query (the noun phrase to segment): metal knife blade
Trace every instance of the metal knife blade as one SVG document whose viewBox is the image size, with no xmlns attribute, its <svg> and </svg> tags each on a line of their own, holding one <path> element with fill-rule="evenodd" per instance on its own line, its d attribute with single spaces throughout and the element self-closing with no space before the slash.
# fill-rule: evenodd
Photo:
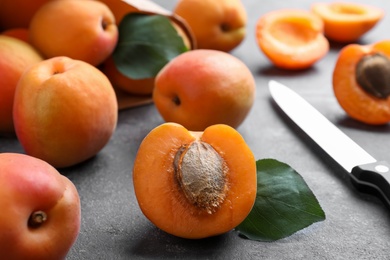
<svg viewBox="0 0 390 260">
<path fill-rule="evenodd" d="M 390 164 L 384 161 L 378 161 L 345 134 L 310 104 L 295 92 L 282 84 L 272 80 L 269 83 L 269 88 L 271 95 L 276 103 L 284 112 L 289 117 L 312 139 L 328 154 L 346 170 L 359 189 L 368 192 L 380 195 L 386 204 L 390 207 Z"/>
</svg>

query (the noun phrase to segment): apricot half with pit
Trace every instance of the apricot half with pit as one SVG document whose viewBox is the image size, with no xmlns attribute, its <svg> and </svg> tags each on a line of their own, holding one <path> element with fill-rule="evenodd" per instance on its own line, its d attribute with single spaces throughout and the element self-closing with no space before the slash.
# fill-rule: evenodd
<svg viewBox="0 0 390 260">
<path fill-rule="evenodd" d="M 178 237 L 196 239 L 213 236 L 225 233 L 236 227 L 247 217 L 255 202 L 257 186 L 256 163 L 254 156 L 242 136 L 233 128 L 227 125 L 220 124 L 210 126 L 202 132 L 193 132 L 176 123 L 164 123 L 151 131 L 141 143 L 134 163 L 133 174 L 133 180 L 135 192 L 139 206 L 146 217 L 161 230 Z"/>
<path fill-rule="evenodd" d="M 350 117 L 361 122 L 373 125 L 380 125 L 390 122 L 390 40 L 384 40 L 370 45 L 365 45 L 351 44 L 344 47 L 340 52 L 333 73 L 333 87 L 334 93 L 340 105 Z"/>
</svg>

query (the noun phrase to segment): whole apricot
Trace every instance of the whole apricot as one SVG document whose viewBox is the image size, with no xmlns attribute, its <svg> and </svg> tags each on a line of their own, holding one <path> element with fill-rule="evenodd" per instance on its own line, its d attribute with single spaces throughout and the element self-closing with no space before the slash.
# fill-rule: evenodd
<svg viewBox="0 0 390 260">
<path fill-rule="evenodd" d="M 203 131 L 206 127 L 216 124 L 226 124 L 236 128 L 243 122 L 251 109 L 254 102 L 255 92 L 256 88 L 254 78 L 249 69 L 241 60 L 230 54 L 222 51 L 214 50 L 199 49 L 186 52 L 176 57 L 164 66 L 156 76 L 155 87 L 153 93 L 153 99 L 157 109 L 166 122 L 176 122 L 193 131 Z"/>
<path fill-rule="evenodd" d="M 19 81 L 15 93 L 13 116 L 16 134 L 25 151 L 29 155 L 45 160 L 56 168 L 72 166 L 96 155 L 108 142 L 116 128 L 118 107 L 115 93 L 112 86 L 107 78 L 100 70 L 86 62 L 71 59 L 67 57 L 55 57 L 36 64 L 25 71 Z"/>
<path fill-rule="evenodd" d="M 20 259 L 43 260 L 64 259 L 78 237 L 81 219 L 80 201 L 77 189 L 69 179 L 58 172 L 54 167 L 39 159 L 27 155 L 14 153 L 0 153 L 0 206 L 3 212 L 0 216 L 0 254 L 2 259 Z"/>
<path fill-rule="evenodd" d="M 198 49 L 214 49 L 228 52 L 235 48 L 244 40 L 246 33 L 247 16 L 245 7 L 240 0 L 221 0 L 217 1 L 211 0 L 181 0 L 177 2 L 173 13 L 181 17 L 186 21 L 194 35 Z"/>
<path fill-rule="evenodd" d="M 78 1 L 80 0 L 68 0 L 64 1 L 50 1 L 42 6 L 34 15 L 29 26 L 29 39 L 32 45 L 36 47 L 46 58 L 50 58 L 58 56 L 65 56 L 87 62 L 95 66 L 101 64 L 106 58 L 110 56 L 116 46 L 118 39 L 118 30 L 113 13 L 104 3 L 98 1 L 90 0 Z"/>
<path fill-rule="evenodd" d="M 256 164 L 253 154 L 243 138 L 234 128 L 222 124 L 210 126 L 202 132 L 191 132 L 181 125 L 174 123 L 164 123 L 154 129 L 145 137 L 140 146 L 134 162 L 133 175 L 134 190 L 139 205 L 144 215 L 156 226 L 167 233 L 184 238 L 198 239 L 222 234 L 234 228 L 244 220 L 251 210 L 255 202 L 257 187 Z"/>
<path fill-rule="evenodd" d="M 26 68 L 33 64 L 37 63 L 43 60 L 43 57 L 29 44 L 23 41 L 10 36 L 0 35 L 0 135 L 14 135 L 14 128 L 12 112 L 13 108 L 15 90 L 20 77 Z"/>
</svg>

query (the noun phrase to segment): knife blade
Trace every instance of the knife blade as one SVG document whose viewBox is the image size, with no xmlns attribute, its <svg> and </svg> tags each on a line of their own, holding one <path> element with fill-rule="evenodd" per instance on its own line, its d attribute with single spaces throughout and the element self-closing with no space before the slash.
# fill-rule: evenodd
<svg viewBox="0 0 390 260">
<path fill-rule="evenodd" d="M 378 161 L 344 133 L 304 99 L 291 89 L 276 81 L 272 80 L 269 83 L 269 90 L 272 97 L 276 103 L 291 120 L 297 125 L 313 140 L 329 155 L 341 166 L 346 170 L 357 188 L 362 191 L 376 195 L 380 195 L 382 199 L 390 209 L 390 164 L 385 161 Z"/>
</svg>

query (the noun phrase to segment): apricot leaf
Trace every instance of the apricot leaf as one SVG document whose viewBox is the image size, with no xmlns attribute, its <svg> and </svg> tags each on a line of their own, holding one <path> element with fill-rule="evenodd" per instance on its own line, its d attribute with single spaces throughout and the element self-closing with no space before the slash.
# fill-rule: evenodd
<svg viewBox="0 0 390 260">
<path fill-rule="evenodd" d="M 325 220 L 325 214 L 320 205 L 317 199 L 301 176 L 296 171 L 286 164 L 273 159 L 264 159 L 256 161 L 257 169 L 257 178 L 258 186 L 257 195 L 254 207 L 248 216 L 236 229 L 240 234 L 249 239 L 263 241 L 273 241 L 284 238 L 316 222 Z"/>
<path fill-rule="evenodd" d="M 161 68 L 172 59 L 182 53 L 188 50 L 184 43 L 183 39 L 179 35 L 167 16 L 159 15 L 153 15 L 137 13 L 129 13 L 123 18 L 118 27 L 119 31 L 119 37 L 117 45 L 112 56 L 117 69 L 124 75 L 130 78 L 135 79 L 154 78 Z"/>
</svg>

